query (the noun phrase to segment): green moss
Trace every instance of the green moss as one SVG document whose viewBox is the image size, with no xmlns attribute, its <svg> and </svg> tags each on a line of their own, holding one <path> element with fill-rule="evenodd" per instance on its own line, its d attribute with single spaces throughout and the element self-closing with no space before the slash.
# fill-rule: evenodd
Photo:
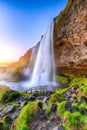
<svg viewBox="0 0 87 130">
<path fill-rule="evenodd" d="M 2 120 L 3 126 L 2 130 L 10 130 L 10 126 L 6 123 L 6 117 L 3 117 Z"/>
<path fill-rule="evenodd" d="M 80 98 L 83 96 L 86 96 L 87 94 L 87 84 L 85 85 L 80 86 L 79 91 L 80 89 L 81 93 Z"/>
<path fill-rule="evenodd" d="M 46 108 L 46 116 L 49 117 L 51 113 L 51 109 L 50 105 L 51 107 L 50 103 Z"/>
<path fill-rule="evenodd" d="M 56 79 L 59 83 L 66 84 L 68 83 L 68 78 L 63 76 L 56 76 Z"/>
<path fill-rule="evenodd" d="M 32 102 L 28 103 L 25 107 L 24 106 L 20 113 L 15 123 L 16 129 L 19 130 L 29 130 L 29 127 L 28 126 L 30 121 L 33 116 L 37 116 L 38 107 L 38 103 L 41 101 L 34 101 L 36 102 Z"/>
<path fill-rule="evenodd" d="M 61 101 L 63 102 L 58 103 L 58 112 L 62 117 L 64 115 L 65 111 L 65 109 L 66 101 Z"/>
<path fill-rule="evenodd" d="M 70 130 L 72 129 L 68 127 L 67 124 L 62 124 L 62 125 L 64 129 L 65 130 Z"/>
<path fill-rule="evenodd" d="M 49 101 L 50 103 L 59 102 L 63 101 L 64 100 L 63 96 L 58 94 L 56 92 L 53 94 L 52 95 Z"/>
<path fill-rule="evenodd" d="M 4 114 L 8 109 L 9 108 L 4 108 L 3 110 Z"/>
<path fill-rule="evenodd" d="M 70 81 L 70 86 L 74 86 L 79 85 L 87 84 L 87 78 L 85 77 L 82 77 L 78 78 L 73 78 L 71 82 Z"/>
<path fill-rule="evenodd" d="M 80 113 L 79 112 L 71 113 L 67 111 L 64 113 L 64 120 L 67 121 L 65 120 L 69 121 L 67 122 L 69 126 L 73 126 L 74 127 L 79 128 L 81 124 L 82 123 L 80 119 L 81 117 Z"/>
<path fill-rule="evenodd" d="M 2 101 L 5 102 L 9 102 L 20 96 L 22 94 L 20 92 L 12 90 L 4 92 L 4 94 L 2 96 Z"/>
</svg>

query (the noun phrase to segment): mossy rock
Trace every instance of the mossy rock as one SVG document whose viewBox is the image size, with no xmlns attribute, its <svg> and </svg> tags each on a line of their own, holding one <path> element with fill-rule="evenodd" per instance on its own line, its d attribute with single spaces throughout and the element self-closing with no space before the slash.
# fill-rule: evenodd
<svg viewBox="0 0 87 130">
<path fill-rule="evenodd" d="M 2 102 L 9 102 L 14 100 L 20 96 L 22 94 L 20 92 L 12 90 L 11 90 L 4 92 L 4 94 L 2 96 Z"/>
<path fill-rule="evenodd" d="M 37 105 L 41 103 L 41 101 L 36 101 L 28 103 L 26 106 L 24 106 L 19 115 L 15 122 L 14 127 L 15 125 L 15 129 L 20 130 L 30 130 L 29 127 L 29 123 L 32 118 L 33 117 L 37 117 L 38 115 L 38 108 L 39 106 Z"/>
<path fill-rule="evenodd" d="M 52 95 L 49 101 L 51 103 L 64 101 L 65 100 L 62 95 L 60 95 L 56 93 L 52 94 Z"/>
</svg>

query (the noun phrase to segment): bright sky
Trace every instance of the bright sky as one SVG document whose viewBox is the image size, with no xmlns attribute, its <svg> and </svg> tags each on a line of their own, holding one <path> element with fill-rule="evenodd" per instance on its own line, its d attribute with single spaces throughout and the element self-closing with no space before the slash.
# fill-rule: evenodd
<svg viewBox="0 0 87 130">
<path fill-rule="evenodd" d="M 44 34 L 48 26 L 51 22 L 55 16 L 57 16 L 60 12 L 65 7 L 68 0 L 0 0 L 0 62 L 5 62 L 16 60 L 28 50 L 31 46 L 35 45 L 40 39 L 41 35 Z"/>
</svg>

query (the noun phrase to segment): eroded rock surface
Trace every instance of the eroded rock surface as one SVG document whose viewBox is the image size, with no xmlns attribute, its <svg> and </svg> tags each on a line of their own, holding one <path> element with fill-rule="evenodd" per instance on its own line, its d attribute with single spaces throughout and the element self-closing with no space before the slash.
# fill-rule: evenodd
<svg viewBox="0 0 87 130">
<path fill-rule="evenodd" d="M 71 75 L 80 76 L 86 75 L 87 77 L 87 0 L 69 0 L 67 5 L 65 9 L 61 12 L 59 16 L 55 18 L 54 35 L 54 48 L 55 56 L 56 66 L 59 71 L 63 74 L 71 76 Z"/>
</svg>

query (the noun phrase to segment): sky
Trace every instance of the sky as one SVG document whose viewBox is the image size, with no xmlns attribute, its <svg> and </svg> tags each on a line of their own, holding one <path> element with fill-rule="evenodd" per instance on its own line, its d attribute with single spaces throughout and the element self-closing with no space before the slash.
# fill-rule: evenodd
<svg viewBox="0 0 87 130">
<path fill-rule="evenodd" d="M 66 5 L 68 0 L 0 0 L 0 62 L 6 62 L 19 60 L 17 59 L 26 52 L 29 48 L 33 46 L 40 40 L 41 36 L 42 35 L 44 34 L 48 26 L 49 26 L 53 19 L 55 17 L 63 10 Z"/>
</svg>

